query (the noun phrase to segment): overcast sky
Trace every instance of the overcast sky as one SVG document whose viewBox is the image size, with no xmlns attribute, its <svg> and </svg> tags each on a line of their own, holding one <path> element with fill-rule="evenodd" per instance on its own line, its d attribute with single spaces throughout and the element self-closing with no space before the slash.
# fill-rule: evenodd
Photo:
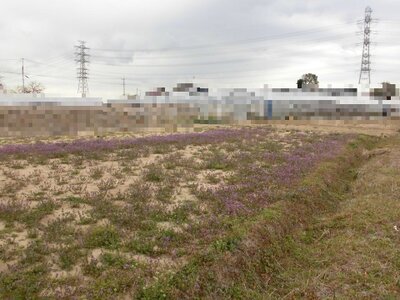
<svg viewBox="0 0 400 300">
<path fill-rule="evenodd" d="M 0 37 L 0 75 L 4 84 L 11 89 L 21 84 L 21 57 L 26 59 L 26 72 L 30 80 L 40 81 L 45 85 L 47 93 L 71 96 L 77 96 L 76 64 L 73 53 L 78 40 L 86 41 L 91 53 L 89 72 L 89 95 L 118 98 L 122 93 L 122 77 L 126 77 L 126 91 L 132 94 L 159 86 L 172 87 L 178 82 L 193 81 L 212 88 L 218 87 L 261 88 L 265 84 L 275 87 L 294 87 L 296 81 L 303 73 L 310 72 L 319 75 L 320 85 L 324 87 L 329 85 L 342 86 L 358 83 L 362 44 L 362 36 L 355 33 L 363 28 L 355 22 L 363 18 L 365 7 L 369 5 L 373 10 L 372 17 L 380 20 L 372 25 L 373 34 L 372 57 L 372 84 L 387 81 L 400 83 L 399 60 L 400 16 L 400 1 L 396 0 L 337 0 L 333 1 L 267 0 L 88 0 L 1 0 Z"/>
</svg>

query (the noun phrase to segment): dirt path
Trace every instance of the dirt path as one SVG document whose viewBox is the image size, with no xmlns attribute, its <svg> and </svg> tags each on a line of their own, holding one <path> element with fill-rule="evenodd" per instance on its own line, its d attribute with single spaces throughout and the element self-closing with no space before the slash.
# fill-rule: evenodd
<svg viewBox="0 0 400 300">
<path fill-rule="evenodd" d="M 318 131 L 342 133 L 359 133 L 378 136 L 385 135 L 394 135 L 398 134 L 400 127 L 400 121 L 396 120 L 377 121 L 355 121 L 347 120 L 349 121 L 327 120 L 322 120 L 318 121 L 271 121 L 269 124 L 276 128 L 283 129 L 293 129 L 305 131 L 309 130 L 312 131 Z"/>
<path fill-rule="evenodd" d="M 288 299 L 297 298 L 320 299 L 332 298 L 345 299 L 399 299 L 400 295 L 400 137 L 397 136 L 385 144 L 382 149 L 371 152 L 372 158 L 358 171 L 358 178 L 354 183 L 349 198 L 344 200 L 336 213 L 320 218 L 309 228 L 296 237 L 290 254 L 282 264 L 285 271 L 282 275 L 284 286 L 278 293 Z"/>
<path fill-rule="evenodd" d="M 397 135 L 400 131 L 400 120 L 320 120 L 291 120 L 289 121 L 277 120 L 271 121 L 248 122 L 238 125 L 227 125 L 221 124 L 217 125 L 195 124 L 194 129 L 196 131 L 201 131 L 219 128 L 224 128 L 228 127 L 231 128 L 243 126 L 271 126 L 278 129 L 290 130 L 313 131 L 318 131 L 330 133 L 357 133 L 375 136 L 390 136 Z"/>
</svg>

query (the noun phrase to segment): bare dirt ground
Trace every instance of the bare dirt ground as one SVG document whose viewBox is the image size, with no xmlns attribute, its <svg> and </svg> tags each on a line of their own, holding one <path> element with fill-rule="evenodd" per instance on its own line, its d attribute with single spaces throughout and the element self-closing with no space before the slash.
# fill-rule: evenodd
<svg viewBox="0 0 400 300">
<path fill-rule="evenodd" d="M 308 130 L 315 131 L 319 131 L 343 133 L 359 133 L 378 136 L 383 135 L 394 135 L 398 133 L 400 129 L 400 120 L 388 120 L 366 121 L 360 121 L 350 120 L 346 121 L 330 120 L 322 120 L 318 121 L 272 121 L 267 123 L 275 128 L 286 129 L 294 129 L 306 131 Z"/>
<path fill-rule="evenodd" d="M 387 120 L 365 121 L 349 120 L 345 121 L 333 120 L 304 121 L 302 120 L 296 121 L 292 120 L 288 121 L 278 121 L 261 121 L 244 122 L 235 125 L 229 124 L 194 124 L 192 127 L 176 128 L 175 133 L 202 132 L 215 129 L 228 128 L 240 128 L 244 126 L 262 126 L 273 127 L 282 130 L 291 130 L 312 131 L 332 133 L 359 133 L 377 136 L 384 135 L 394 135 L 400 132 L 400 120 Z M 100 137 L 92 134 L 81 136 L 65 136 L 43 137 L 0 137 L 0 145 L 11 144 L 21 144 L 43 142 L 68 142 L 78 139 L 76 138 L 95 139 Z M 135 138 L 156 135 L 167 135 L 173 133 L 163 128 L 147 128 L 149 129 L 127 132 L 112 132 L 102 135 L 101 138 L 109 139 L 114 138 Z"/>
<path fill-rule="evenodd" d="M 282 130 L 290 130 L 311 131 L 333 133 L 358 133 L 377 136 L 386 135 L 397 135 L 400 131 L 400 120 L 373 120 L 369 121 L 363 120 L 315 120 L 311 121 L 305 120 L 298 120 L 282 121 L 278 120 L 276 121 L 262 121 L 246 122 L 245 126 L 270 126 Z M 195 131 L 202 131 L 214 128 L 227 128 L 229 125 L 212 125 L 196 124 L 194 128 Z M 228 127 L 239 127 L 244 124 L 231 126 Z"/>
<path fill-rule="evenodd" d="M 92 133 L 88 133 L 86 134 L 81 134 L 77 136 L 50 136 L 22 137 L 0 137 L 0 145 L 11 144 L 27 144 L 41 142 L 45 143 L 60 142 L 69 142 L 73 141 L 77 139 L 96 139 L 100 137 L 95 135 Z M 163 128 L 150 128 L 146 130 L 134 130 L 130 132 L 112 132 L 102 135 L 101 138 L 109 139 L 112 138 L 137 138 L 155 135 L 164 135 L 171 134 L 171 131 L 168 131 Z M 183 133 L 194 130 L 193 128 L 188 130 L 187 128 L 178 128 L 176 132 L 179 133 Z"/>
</svg>

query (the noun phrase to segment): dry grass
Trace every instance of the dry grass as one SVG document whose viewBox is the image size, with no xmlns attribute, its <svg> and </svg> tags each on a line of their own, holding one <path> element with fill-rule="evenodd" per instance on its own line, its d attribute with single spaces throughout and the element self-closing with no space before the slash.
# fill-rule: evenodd
<svg viewBox="0 0 400 300">
<path fill-rule="evenodd" d="M 372 151 L 373 156 L 370 161 L 359 170 L 357 179 L 353 184 L 351 192 L 341 204 L 337 212 L 320 217 L 305 230 L 299 233 L 293 243 L 291 253 L 281 263 L 285 271 L 281 274 L 284 285 L 278 289 L 279 295 L 294 298 L 304 297 L 313 298 L 326 298 L 353 299 L 357 298 L 376 299 L 380 298 L 391 299 L 397 299 L 400 294 L 400 258 L 399 254 L 400 230 L 400 141 L 398 137 L 390 140 L 381 151 Z"/>
</svg>

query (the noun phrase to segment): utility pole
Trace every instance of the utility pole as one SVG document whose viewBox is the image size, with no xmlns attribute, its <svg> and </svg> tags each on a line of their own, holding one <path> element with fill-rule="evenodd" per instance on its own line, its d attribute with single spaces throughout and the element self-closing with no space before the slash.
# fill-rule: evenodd
<svg viewBox="0 0 400 300">
<path fill-rule="evenodd" d="M 363 26 L 363 37 L 364 35 L 363 43 L 363 47 L 361 60 L 361 64 L 359 80 L 359 84 L 363 81 L 368 81 L 369 85 L 371 81 L 370 74 L 371 69 L 370 64 L 371 64 L 370 59 L 370 46 L 371 42 L 370 38 L 371 32 L 370 28 L 372 20 L 371 16 L 372 12 L 372 10 L 370 7 L 366 7 L 365 12 L 365 14 Z"/>
<path fill-rule="evenodd" d="M 125 77 L 122 78 L 123 86 L 123 96 L 127 95 L 125 93 Z"/>
<path fill-rule="evenodd" d="M 25 93 L 25 80 L 24 65 L 24 58 L 20 59 L 22 60 L 22 74 L 21 72 L 22 76 L 22 93 Z"/>
<path fill-rule="evenodd" d="M 78 84 L 78 93 L 81 92 L 82 98 L 86 98 L 86 96 L 88 92 L 88 67 L 90 54 L 87 54 L 88 47 L 86 47 L 86 42 L 84 41 L 79 41 L 77 46 L 75 46 L 76 52 L 75 50 L 75 55 L 76 59 L 75 60 L 78 64 L 77 72 Z"/>
</svg>

